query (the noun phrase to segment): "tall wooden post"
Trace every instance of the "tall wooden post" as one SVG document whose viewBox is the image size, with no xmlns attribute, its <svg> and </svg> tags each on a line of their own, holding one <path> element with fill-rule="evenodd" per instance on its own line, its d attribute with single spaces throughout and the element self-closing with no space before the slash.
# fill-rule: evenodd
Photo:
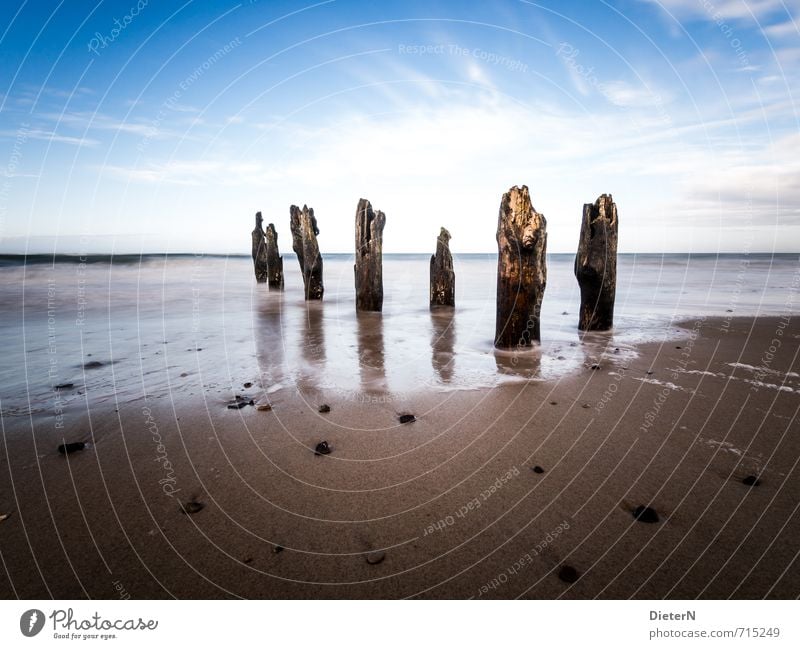
<svg viewBox="0 0 800 649">
<path fill-rule="evenodd" d="M 381 311 L 383 299 L 382 268 L 382 239 L 385 222 L 385 214 L 381 211 L 374 211 L 369 201 L 365 199 L 360 199 L 356 211 L 355 226 L 355 264 L 354 269 L 355 275 L 356 305 L 357 311 Z"/>
<path fill-rule="evenodd" d="M 584 204 L 580 237 L 575 263 L 575 275 L 579 285 L 581 294 L 581 302 L 578 329 L 589 331 L 603 331 L 612 329 L 615 297 L 618 227 L 617 209 L 611 194 L 602 194 L 594 204 Z"/>
<path fill-rule="evenodd" d="M 455 307 L 455 276 L 452 255 L 449 248 L 449 242 L 451 236 L 448 230 L 442 227 L 437 240 L 436 253 L 431 257 L 430 268 L 430 307 L 443 306 Z"/>
<path fill-rule="evenodd" d="M 279 251 L 278 242 L 278 235 L 276 230 L 274 224 L 270 223 L 266 230 L 266 250 L 268 274 L 268 284 L 270 290 L 283 290 L 284 286 L 283 271 L 283 261 Z"/>
<path fill-rule="evenodd" d="M 262 283 L 267 281 L 268 270 L 267 265 L 267 251 L 265 241 L 265 236 L 262 227 L 263 220 L 261 212 L 257 212 L 255 216 L 255 229 L 251 232 L 252 246 L 252 254 L 255 276 L 258 283 Z"/>
<path fill-rule="evenodd" d="M 530 347 L 534 341 L 540 341 L 540 317 L 541 305 L 546 285 L 546 221 L 543 215 L 535 211 L 531 203 L 527 186 L 515 186 L 503 195 L 499 211 L 497 235 L 498 250 L 497 301 L 495 347 L 507 349 Z"/>
<path fill-rule="evenodd" d="M 305 205 L 301 209 L 293 204 L 290 208 L 290 224 L 293 241 L 293 249 L 298 258 L 304 282 L 305 300 L 322 300 L 324 291 L 323 280 L 323 264 L 317 241 L 317 236 L 319 232 L 313 210 Z"/>
</svg>

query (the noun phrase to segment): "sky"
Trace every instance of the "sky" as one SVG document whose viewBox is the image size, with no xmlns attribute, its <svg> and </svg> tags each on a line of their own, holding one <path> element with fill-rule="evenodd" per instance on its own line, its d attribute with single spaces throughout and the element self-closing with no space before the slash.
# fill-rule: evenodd
<svg viewBox="0 0 800 649">
<path fill-rule="evenodd" d="M 440 226 L 450 229 L 453 252 L 496 252 L 497 216 L 502 194 L 514 185 L 528 185 L 534 206 L 547 220 L 549 252 L 575 252 L 583 205 L 611 192 L 619 209 L 619 252 L 794 252 L 800 250 L 800 0 L 385 1 L 153 0 L 88 1 L 4 0 L 0 5 L 0 253 L 164 252 L 249 253 L 255 211 L 277 226 L 282 251 L 290 251 L 289 206 L 307 204 L 316 210 L 321 252 L 353 252 L 356 204 L 362 196 L 385 213 L 384 252 L 432 252 Z"/>
</svg>

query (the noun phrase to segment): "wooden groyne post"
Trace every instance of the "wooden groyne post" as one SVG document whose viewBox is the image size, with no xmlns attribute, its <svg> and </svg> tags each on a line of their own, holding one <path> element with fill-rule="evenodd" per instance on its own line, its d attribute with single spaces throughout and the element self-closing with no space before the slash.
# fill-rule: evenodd
<svg viewBox="0 0 800 649">
<path fill-rule="evenodd" d="M 495 346 L 504 349 L 525 348 L 540 340 L 540 319 L 541 305 L 546 285 L 546 246 L 547 238 L 545 217 L 533 208 L 527 186 L 515 186 L 502 196 L 498 219 L 497 240 L 498 245 L 497 300 Z"/>
<path fill-rule="evenodd" d="M 578 328 L 585 331 L 601 331 L 610 330 L 613 326 L 616 279 L 618 227 L 617 209 L 611 194 L 603 194 L 593 203 L 583 205 L 582 223 L 574 271 L 580 288 L 581 298 Z"/>
<path fill-rule="evenodd" d="M 268 274 L 267 257 L 267 250 L 265 240 L 265 235 L 262 226 L 263 221 L 261 212 L 257 212 L 255 216 L 255 229 L 251 232 L 252 244 L 252 255 L 256 280 L 259 284 L 267 281 Z"/>
<path fill-rule="evenodd" d="M 354 271 L 355 275 L 356 307 L 357 311 L 381 311 L 383 300 L 382 265 L 382 240 L 385 223 L 385 214 L 381 211 L 374 211 L 369 201 L 362 198 L 358 203 L 355 219 L 355 260 Z"/>
<path fill-rule="evenodd" d="M 266 251 L 268 274 L 268 285 L 270 290 L 283 290 L 284 286 L 283 271 L 283 261 L 279 251 L 278 242 L 278 235 L 276 230 L 274 224 L 270 223 L 267 227 L 265 236 L 266 240 Z"/>
<path fill-rule="evenodd" d="M 455 277 L 452 254 L 449 248 L 450 234 L 446 228 L 442 227 L 437 238 L 436 253 L 431 256 L 430 267 L 430 307 L 445 306 L 455 307 Z"/>
<path fill-rule="evenodd" d="M 323 264 L 317 241 L 317 236 L 319 232 L 313 209 L 304 205 L 302 209 L 293 204 L 290 208 L 290 225 L 293 242 L 293 249 L 298 258 L 304 283 L 305 300 L 322 300 L 324 291 L 323 280 Z"/>
</svg>

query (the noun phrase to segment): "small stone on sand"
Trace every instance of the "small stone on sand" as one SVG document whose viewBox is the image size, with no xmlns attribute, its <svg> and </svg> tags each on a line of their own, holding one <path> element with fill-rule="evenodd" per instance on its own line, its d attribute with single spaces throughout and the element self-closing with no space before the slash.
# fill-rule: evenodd
<svg viewBox="0 0 800 649">
<path fill-rule="evenodd" d="M 328 404 L 323 404 L 319 406 L 318 411 L 320 413 L 328 413 L 332 410 Z"/>
<path fill-rule="evenodd" d="M 537 465 L 531 468 L 534 473 L 541 474 L 545 472 L 545 471 L 541 466 Z"/>
<path fill-rule="evenodd" d="M 633 510 L 633 516 L 637 521 L 645 523 L 659 523 L 659 517 L 656 511 L 651 507 L 640 505 Z"/>
<path fill-rule="evenodd" d="M 89 361 L 82 366 L 86 369 L 92 369 L 99 368 L 103 366 L 103 363 L 99 361 Z"/>
<path fill-rule="evenodd" d="M 385 557 L 385 553 L 381 551 L 378 551 L 367 554 L 366 559 L 367 563 L 371 565 L 375 565 L 379 564 L 384 561 Z"/>
<path fill-rule="evenodd" d="M 405 424 L 410 423 L 416 421 L 416 417 L 412 414 L 403 414 L 399 416 L 399 421 L 401 424 Z"/>
<path fill-rule="evenodd" d="M 243 560 L 243 562 L 246 564 L 248 564 L 252 562 L 253 561 L 252 557 L 248 557 Z"/>
<path fill-rule="evenodd" d="M 54 386 L 54 389 L 66 389 L 74 387 L 74 383 L 62 383 Z"/>
<path fill-rule="evenodd" d="M 271 404 L 267 403 L 260 403 L 255 406 L 257 411 L 268 411 L 272 410 L 272 408 Z"/>
<path fill-rule="evenodd" d="M 557 405 L 557 402 L 555 401 L 550 401 L 550 405 Z"/>
<path fill-rule="evenodd" d="M 1 515 L 0 516 L 0 522 L 3 522 L 8 519 L 11 515 L 12 514 L 3 514 Z"/>
<path fill-rule="evenodd" d="M 315 455 L 326 455 L 331 453 L 332 449 L 327 441 L 321 441 L 316 445 L 315 450 Z"/>
<path fill-rule="evenodd" d="M 586 403 L 583 403 L 581 407 L 586 409 L 590 408 L 590 404 Z"/>
<path fill-rule="evenodd" d="M 59 445 L 57 449 L 60 454 L 64 455 L 73 453 L 79 451 L 83 450 L 87 447 L 85 442 L 74 442 L 70 443 Z"/>
<path fill-rule="evenodd" d="M 601 368 L 601 366 L 600 365 L 595 363 L 596 364 L 592 364 L 591 367 L 592 370 L 597 370 Z"/>
<path fill-rule="evenodd" d="M 279 545 L 275 545 L 272 550 L 272 551 L 274 554 L 278 554 L 282 552 L 284 549 L 284 547 Z"/>
<path fill-rule="evenodd" d="M 747 475 L 742 481 L 743 484 L 747 486 L 754 486 L 752 487 L 758 486 L 761 484 L 759 479 L 753 475 Z"/>
<path fill-rule="evenodd" d="M 194 514 L 200 511 L 205 507 L 204 503 L 197 501 L 190 501 L 182 505 L 182 511 L 187 514 Z"/>
<path fill-rule="evenodd" d="M 246 401 L 238 400 L 228 403 L 227 408 L 237 410 L 235 409 L 240 409 L 248 405 Z"/>
<path fill-rule="evenodd" d="M 578 579 L 579 575 L 576 569 L 568 565 L 564 565 L 559 568 L 558 574 L 558 578 L 562 581 L 566 583 L 575 583 Z"/>
<path fill-rule="evenodd" d="M 252 382 L 246 382 L 242 384 L 245 389 L 252 387 Z"/>
</svg>

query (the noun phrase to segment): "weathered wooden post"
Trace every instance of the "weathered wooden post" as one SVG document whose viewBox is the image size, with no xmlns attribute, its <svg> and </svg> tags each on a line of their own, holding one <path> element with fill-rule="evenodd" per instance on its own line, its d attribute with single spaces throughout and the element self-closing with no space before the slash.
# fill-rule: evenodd
<svg viewBox="0 0 800 649">
<path fill-rule="evenodd" d="M 513 186 L 502 198 L 499 213 L 497 235 L 498 250 L 497 301 L 495 347 L 508 349 L 530 347 L 534 341 L 540 341 L 540 317 L 541 305 L 546 285 L 546 221 L 544 215 L 536 212 L 531 203 L 527 186 Z"/>
<path fill-rule="evenodd" d="M 302 210 L 293 204 L 290 208 L 290 225 L 293 241 L 293 249 L 298 258 L 304 282 L 305 300 L 322 300 L 324 291 L 323 280 L 323 264 L 316 237 L 319 233 L 313 209 L 304 205 Z"/>
<path fill-rule="evenodd" d="M 360 199 L 357 207 L 355 220 L 356 224 L 355 233 L 356 237 L 355 264 L 354 269 L 355 275 L 356 305 L 357 311 L 381 311 L 383 299 L 382 268 L 382 239 L 385 222 L 385 214 L 381 211 L 374 211 L 369 201 L 365 199 Z"/>
<path fill-rule="evenodd" d="M 443 306 L 455 307 L 455 276 L 452 255 L 449 248 L 449 242 L 451 236 L 448 230 L 442 227 L 437 240 L 436 253 L 431 257 L 430 268 L 430 307 Z"/>
<path fill-rule="evenodd" d="M 584 204 L 580 237 L 574 271 L 581 291 L 581 302 L 578 326 L 580 330 L 591 331 L 604 331 L 612 328 L 615 297 L 618 226 L 617 209 L 611 194 L 602 194 L 594 204 Z"/>
<path fill-rule="evenodd" d="M 266 230 L 266 253 L 268 273 L 268 281 L 269 289 L 283 290 L 284 286 L 283 271 L 283 261 L 279 251 L 278 242 L 278 235 L 276 230 L 274 224 L 270 223 Z"/>
<path fill-rule="evenodd" d="M 267 265 L 267 252 L 262 225 L 263 221 L 261 212 L 257 212 L 255 216 L 255 229 L 251 232 L 252 244 L 252 254 L 255 276 L 258 283 L 262 283 L 267 281 L 268 270 Z"/>
</svg>

